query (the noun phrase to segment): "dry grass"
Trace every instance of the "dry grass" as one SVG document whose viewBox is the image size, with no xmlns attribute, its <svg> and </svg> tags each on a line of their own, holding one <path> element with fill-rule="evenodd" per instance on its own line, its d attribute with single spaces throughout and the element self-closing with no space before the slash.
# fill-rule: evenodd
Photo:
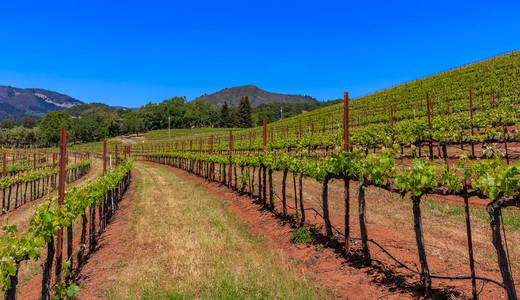
<svg viewBox="0 0 520 300">
<path fill-rule="evenodd" d="M 469 275 L 469 269 L 464 206 L 447 203 L 442 199 L 425 197 L 422 201 L 422 210 L 425 242 L 432 273 L 442 275 Z M 413 226 L 412 203 L 408 197 L 403 199 L 398 195 L 376 188 L 370 187 L 366 191 L 368 236 L 379 242 L 399 258 L 411 265 L 418 264 Z M 491 242 L 491 233 L 488 214 L 483 207 L 470 207 L 474 252 L 477 275 L 485 275 L 501 281 L 495 250 Z M 504 219 L 506 226 L 509 250 L 514 278 L 520 278 L 520 247 L 515 246 L 520 240 L 520 218 L 518 214 L 518 209 L 511 208 L 504 211 Z M 343 196 L 343 182 L 337 180 L 329 184 L 329 206 L 331 217 L 337 220 L 332 224 L 343 231 L 344 227 L 342 221 L 344 209 Z M 311 206 L 321 211 L 321 183 L 307 178 L 303 182 L 304 192 L 303 196 L 306 207 Z M 350 215 L 352 232 L 353 236 L 359 236 L 357 197 L 358 183 L 351 183 L 351 206 Z M 288 203 L 293 206 L 293 187 L 291 174 L 289 175 L 287 189 Z M 275 192 L 281 197 L 281 172 L 274 172 L 274 179 L 276 188 Z M 386 259 L 385 255 L 372 247 L 377 259 Z"/>
<path fill-rule="evenodd" d="M 330 298 L 334 297 L 331 293 L 320 288 L 286 256 L 266 250 L 268 246 L 266 241 L 249 233 L 246 226 L 225 209 L 220 201 L 212 197 L 198 185 L 180 178 L 165 168 L 139 163 L 135 163 L 141 174 L 137 182 L 136 207 L 132 214 L 133 256 L 127 263 L 122 266 L 115 279 L 116 283 L 106 294 L 109 299 L 178 299 L 191 298 L 226 299 L 301 299 Z"/>
</svg>

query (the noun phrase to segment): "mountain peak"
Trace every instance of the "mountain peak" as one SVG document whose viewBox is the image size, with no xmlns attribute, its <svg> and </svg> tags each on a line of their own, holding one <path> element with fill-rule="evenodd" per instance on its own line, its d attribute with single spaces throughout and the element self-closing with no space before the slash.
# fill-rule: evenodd
<svg viewBox="0 0 520 300">
<path fill-rule="evenodd" d="M 7 118 L 17 120 L 21 119 L 23 117 L 39 117 L 45 115 L 47 112 L 55 110 L 61 110 L 84 103 L 79 100 L 71 97 L 70 96 L 47 90 L 38 88 L 28 88 L 24 89 L 8 86 L 0 86 L 0 103 L 2 107 L 0 111 L 0 120 Z"/>
<path fill-rule="evenodd" d="M 226 102 L 232 106 L 238 106 L 240 99 L 244 96 L 248 97 L 252 107 L 256 107 L 262 104 L 273 103 L 310 103 L 317 102 L 317 100 L 309 96 L 299 95 L 294 95 L 274 93 L 266 91 L 254 85 L 245 85 L 229 88 L 225 88 L 215 93 L 208 95 L 203 95 L 194 100 L 201 100 L 211 104 L 212 106 L 221 107 L 224 102 Z"/>
</svg>

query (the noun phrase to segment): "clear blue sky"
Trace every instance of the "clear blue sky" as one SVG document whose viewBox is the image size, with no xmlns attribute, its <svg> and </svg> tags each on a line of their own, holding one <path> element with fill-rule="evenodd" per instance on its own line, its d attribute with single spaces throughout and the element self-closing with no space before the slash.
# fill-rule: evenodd
<svg viewBox="0 0 520 300">
<path fill-rule="evenodd" d="M 249 84 L 274 92 L 311 95 L 320 100 L 340 98 L 345 90 L 355 97 L 474 61 L 520 48 L 520 1 L 274 1 L 74 1 L 40 1 L 2 0 L 0 6 L 0 84 L 21 87 L 40 87 L 68 94 L 86 102 L 98 101 L 113 105 L 136 107 L 149 101 L 156 102 L 174 96 L 185 96 L 190 100 L 204 93 L 211 93 L 226 87 Z"/>
</svg>

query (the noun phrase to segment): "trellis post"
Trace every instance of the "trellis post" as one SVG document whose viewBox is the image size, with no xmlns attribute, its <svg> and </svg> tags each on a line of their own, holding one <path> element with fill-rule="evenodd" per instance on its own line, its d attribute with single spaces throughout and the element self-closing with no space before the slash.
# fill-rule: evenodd
<svg viewBox="0 0 520 300">
<path fill-rule="evenodd" d="M 426 101 L 428 122 L 429 136 L 429 154 L 430 160 L 433 160 L 433 152 L 432 137 L 431 118 L 431 112 L 430 101 L 428 92 L 426 92 Z"/>
<path fill-rule="evenodd" d="M 473 115 L 473 106 L 472 91 L 473 90 L 469 89 L 469 97 L 470 113 L 470 117 L 471 135 L 473 137 L 474 136 L 474 132 Z M 474 144 L 472 139 L 471 142 L 471 147 L 472 157 L 475 158 Z"/>
<path fill-rule="evenodd" d="M 103 145 L 103 175 L 106 174 L 107 168 L 107 149 L 106 140 L 104 140 Z"/>
<path fill-rule="evenodd" d="M 231 158 L 233 151 L 233 133 L 231 129 L 229 132 L 229 154 L 230 158 Z M 230 160 L 229 167 L 229 187 L 231 187 L 232 183 L 232 164 Z"/>
<path fill-rule="evenodd" d="M 6 177 L 6 164 L 7 156 L 5 150 L 3 153 L 3 164 L 2 177 Z M 6 191 L 4 188 L 2 191 L 2 212 L 4 212 L 5 205 L 6 199 Z"/>
<path fill-rule="evenodd" d="M 116 143 L 115 148 L 115 165 L 117 168 L 118 164 L 118 146 Z"/>
<path fill-rule="evenodd" d="M 60 143 L 60 167 L 58 189 L 58 205 L 61 206 L 64 204 L 65 182 L 66 160 L 66 154 L 67 156 L 66 146 L 67 132 L 65 128 L 62 128 L 60 134 L 61 132 Z M 56 262 L 56 274 L 57 279 L 60 275 L 62 266 L 62 257 L 63 235 L 63 227 L 59 227 L 57 234 L 57 239 Z"/>
<path fill-rule="evenodd" d="M 345 225 L 345 254 L 348 255 L 350 251 L 350 206 L 349 202 L 350 194 L 349 188 L 350 182 L 350 178 L 345 173 L 344 178 L 344 201 L 345 213 L 344 217 Z M 344 138 L 344 151 L 350 151 L 349 138 L 349 107 L 348 92 L 344 92 L 344 112 L 343 116 Z"/>
<path fill-rule="evenodd" d="M 470 216 L 468 198 L 466 187 L 466 182 L 464 179 L 464 191 L 465 217 L 467 234 L 468 248 L 469 259 L 471 275 L 472 285 L 472 295 L 474 300 L 477 300 L 478 298 L 476 286 L 476 280 L 475 273 L 474 260 L 471 229 Z"/>
<path fill-rule="evenodd" d="M 299 119 L 299 137 L 301 140 L 302 136 L 302 126 L 301 119 Z"/>
<path fill-rule="evenodd" d="M 349 139 L 349 107 L 348 92 L 344 92 L 344 114 L 343 118 L 344 136 L 344 148 L 345 152 L 350 150 Z"/>
<path fill-rule="evenodd" d="M 266 134 L 267 126 L 266 128 L 267 124 L 267 120 L 264 116 L 263 121 L 263 149 L 265 152 L 266 148 L 266 142 L 267 136 L 266 137 L 267 132 Z"/>
</svg>

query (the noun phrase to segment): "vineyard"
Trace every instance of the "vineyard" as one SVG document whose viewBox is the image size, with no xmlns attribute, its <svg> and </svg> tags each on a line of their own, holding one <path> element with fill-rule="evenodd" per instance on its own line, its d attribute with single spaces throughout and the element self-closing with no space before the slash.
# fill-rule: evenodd
<svg viewBox="0 0 520 300">
<path fill-rule="evenodd" d="M 44 260 L 41 271 L 40 294 L 31 297 L 42 299 L 51 299 L 71 298 L 78 294 L 78 287 L 71 282 L 86 261 L 90 253 L 95 250 L 97 239 L 107 226 L 130 182 L 130 171 L 132 164 L 127 151 L 120 157 L 115 150 L 114 164 L 110 159 L 110 168 L 107 168 L 107 147 L 101 157 L 103 164 L 103 172 L 85 184 L 75 187 L 66 186 L 84 177 L 91 171 L 92 159 L 89 152 L 67 152 L 66 131 L 64 128 L 61 134 L 61 145 L 59 149 L 47 149 L 43 151 L 19 150 L 7 151 L 3 152 L 3 176 L 0 180 L 0 188 L 2 192 L 2 215 L 8 215 L 10 219 L 5 218 L 1 231 L 0 250 L 2 261 L 0 265 L 1 285 L 7 299 L 16 299 L 20 274 L 25 279 L 32 276 L 30 271 L 40 259 Z M 79 234 L 79 240 L 72 238 Z M 57 195 L 51 192 L 57 189 Z M 26 203 L 33 203 L 32 208 Z"/>
<path fill-rule="evenodd" d="M 339 270 L 346 268 L 367 277 L 382 276 L 369 284 L 396 297 L 446 299 L 518 299 L 520 268 L 520 148 L 520 52 L 512 52 L 354 99 L 345 92 L 343 103 L 299 115 L 251 129 L 210 128 L 159 130 L 135 137 L 125 137 L 78 145 L 67 145 L 66 130 L 62 129 L 59 148 L 33 149 L 4 149 L 0 182 L 4 220 L 0 240 L 0 283 L 6 299 L 25 298 L 54 299 L 78 297 L 83 278 L 79 276 L 91 257 L 103 249 L 98 244 L 112 223 L 135 171 L 141 188 L 131 199 L 139 199 L 134 218 L 147 229 L 132 227 L 132 232 L 153 233 L 141 248 L 154 248 L 157 244 L 178 246 L 171 254 L 201 255 L 194 264 L 217 257 L 215 252 L 230 250 L 220 244 L 232 238 L 240 239 L 240 246 L 250 247 L 249 241 L 236 232 L 229 233 L 223 223 L 237 225 L 222 213 L 217 219 L 213 213 L 222 207 L 212 204 L 209 211 L 190 196 L 210 188 L 218 190 L 224 204 L 235 201 L 246 202 L 277 220 L 276 226 L 289 226 L 293 235 L 291 242 L 333 250 Z M 312 288 L 291 293 L 268 294 L 256 293 L 247 288 L 222 295 L 249 295 L 260 298 L 328 297 L 328 293 Z M 146 257 L 144 264 L 155 267 L 153 272 L 139 272 L 138 280 L 121 271 L 132 287 L 144 277 L 159 281 L 154 275 L 167 268 L 165 262 L 156 266 L 155 257 Z M 173 194 L 195 177 L 204 184 L 190 186 L 189 191 L 179 192 L 184 202 L 172 202 L 177 196 L 154 193 L 163 189 Z M 293 268 L 278 272 L 272 258 L 268 258 L 268 272 L 297 277 Z M 219 260 L 208 264 L 208 269 L 222 267 L 226 276 L 233 272 L 233 263 L 227 265 Z M 200 243 L 179 235 L 174 242 L 159 240 L 170 231 L 182 232 Z M 212 291 L 190 291 L 190 297 L 212 298 Z M 228 256 L 243 255 L 250 261 L 254 260 L 234 244 Z M 127 293 L 116 288 L 110 291 L 116 299 Z M 180 206 L 182 210 L 176 214 L 156 216 Z M 144 207 L 139 197 L 148 198 L 153 207 Z M 296 279 L 283 288 L 289 290 L 300 284 Z M 186 182 L 174 184 L 168 174 Z M 223 249 L 211 250 L 213 240 Z M 174 280 L 184 277 L 176 268 Z M 125 252 L 149 253 L 137 248 Z M 152 252 L 167 261 L 174 259 Z M 213 228 L 198 228 L 199 223 Z M 117 234 L 105 239 L 116 239 Z"/>
<path fill-rule="evenodd" d="M 482 292 L 488 297 L 502 293 L 509 299 L 518 299 L 514 278 L 518 278 L 518 253 L 515 246 L 519 222 L 520 193 L 519 186 L 520 170 L 518 137 L 520 90 L 518 85 L 520 56 L 516 51 L 508 54 L 449 71 L 350 101 L 346 92 L 343 105 L 318 110 L 293 118 L 249 130 L 230 130 L 225 134 L 212 132 L 175 136 L 171 139 L 133 146 L 132 153 L 136 159 L 164 164 L 185 170 L 211 181 L 219 182 L 240 194 L 246 194 L 283 219 L 289 218 L 301 226 L 310 226 L 309 214 L 320 216 L 314 225 L 322 225 L 318 231 L 328 240 L 342 240 L 342 249 L 347 257 L 357 256 L 364 264 L 372 263 L 374 247 L 396 265 L 418 276 L 425 296 L 435 294 L 432 280 L 466 281 L 471 284 L 471 297 L 476 300 Z M 466 273 L 462 275 L 431 271 L 424 233 L 423 201 L 431 198 L 446 199 L 463 206 L 464 220 L 461 224 L 466 236 Z M 372 189 L 410 199 L 413 231 L 420 269 L 415 269 L 400 261 L 375 240 L 368 237 L 365 192 Z M 480 250 L 473 247 L 471 216 L 472 211 L 488 222 L 489 233 L 486 247 L 492 247 L 495 260 L 494 273 L 485 271 L 486 276 L 478 276 L 474 255 Z M 343 221 L 338 222 L 338 211 L 330 208 L 328 188 L 332 181 L 344 182 Z M 320 184 L 321 193 L 310 193 L 312 198 L 320 198 L 317 203 L 304 198 L 305 180 L 311 179 Z M 357 193 L 357 217 L 359 237 L 352 236 L 352 189 Z M 360 243 L 359 248 L 352 249 L 353 242 Z M 486 293 L 483 286 L 488 286 L 493 292 Z M 470 203 L 477 205 L 479 209 L 470 208 Z"/>
</svg>

